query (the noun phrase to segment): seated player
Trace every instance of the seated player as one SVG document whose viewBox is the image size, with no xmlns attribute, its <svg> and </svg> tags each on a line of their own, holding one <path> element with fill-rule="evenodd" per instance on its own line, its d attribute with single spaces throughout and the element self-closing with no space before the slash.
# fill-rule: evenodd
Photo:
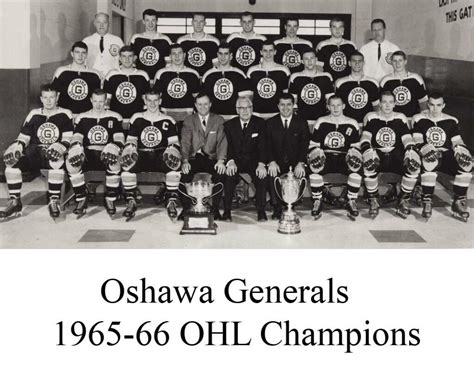
<svg viewBox="0 0 474 378">
<path fill-rule="evenodd" d="M 176 203 L 178 198 L 177 191 L 180 177 L 181 153 L 174 119 L 160 112 L 159 106 L 160 100 L 160 94 L 152 89 L 145 94 L 144 99 L 147 110 L 133 115 L 130 121 L 130 127 L 125 146 L 121 155 L 122 181 L 126 194 L 127 206 L 123 214 L 127 221 L 134 217 L 137 207 L 136 199 L 137 183 L 137 172 L 161 172 L 166 173 L 165 183 L 166 189 L 165 197 L 168 215 L 172 220 L 177 217 Z"/>
<path fill-rule="evenodd" d="M 380 111 L 368 113 L 365 118 L 363 131 L 360 144 L 363 157 L 364 179 L 369 199 L 369 215 L 375 218 L 379 213 L 378 190 L 378 172 L 390 172 L 403 175 L 401 182 L 401 190 L 398 197 L 397 214 L 404 219 L 411 213 L 408 206 L 408 202 L 420 172 L 420 158 L 415 149 L 415 145 L 407 123 L 407 118 L 401 113 L 394 112 L 395 100 L 394 95 L 390 92 L 381 92 L 380 103 Z"/>
<path fill-rule="evenodd" d="M 313 204 L 312 215 L 318 220 L 322 214 L 323 175 L 327 173 L 341 173 L 348 176 L 347 185 L 348 185 L 346 207 L 348 217 L 354 220 L 359 214 L 355 203 L 362 180 L 361 172 L 362 168 L 362 155 L 359 149 L 360 128 L 356 120 L 344 116 L 343 112 L 345 105 L 340 97 L 333 95 L 328 100 L 328 107 L 330 115 L 319 118 L 314 127 L 311 137 L 308 158 L 309 169 L 313 172 L 309 175 Z"/>
<path fill-rule="evenodd" d="M 100 89 L 94 89 L 91 97 L 92 109 L 77 116 L 75 129 L 68 155 L 66 166 L 75 195 L 76 207 L 73 212 L 79 218 L 83 216 L 87 208 L 87 200 L 86 185 L 84 173 L 92 170 L 105 171 L 106 175 L 104 201 L 104 205 L 108 214 L 112 216 L 116 213 L 115 203 L 120 182 L 120 166 L 118 160 L 124 144 L 124 135 L 122 127 L 122 117 L 117 113 L 109 110 L 105 110 L 106 92 Z"/>
<path fill-rule="evenodd" d="M 454 197 L 451 209 L 455 217 L 466 222 L 469 216 L 466 201 L 467 192 L 472 176 L 472 156 L 461 138 L 457 119 L 442 112 L 445 106 L 443 96 L 439 93 L 432 93 L 428 99 L 428 110 L 415 115 L 413 119 L 413 138 L 420 152 L 422 163 L 422 172 L 421 176 L 423 211 L 422 216 L 429 219 L 432 214 L 432 200 L 438 171 L 455 176 L 453 185 Z"/>
<path fill-rule="evenodd" d="M 34 109 L 28 114 L 17 138 L 6 150 L 3 157 L 6 166 L 5 173 L 10 199 L 6 208 L 0 212 L 0 218 L 2 219 L 21 214 L 22 208 L 21 198 L 22 178 L 22 172 L 29 171 L 38 171 L 42 169 L 48 169 L 48 207 L 50 215 L 53 219 L 60 215 L 60 193 L 64 178 L 64 157 L 69 145 L 73 130 L 72 114 L 69 110 L 57 107 L 58 93 L 51 85 L 43 85 L 41 89 L 41 98 L 42 108 Z"/>
</svg>

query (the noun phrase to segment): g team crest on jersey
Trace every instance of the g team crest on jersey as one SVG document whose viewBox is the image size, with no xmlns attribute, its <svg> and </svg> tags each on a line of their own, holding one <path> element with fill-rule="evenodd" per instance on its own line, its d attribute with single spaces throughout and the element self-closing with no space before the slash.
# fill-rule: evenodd
<svg viewBox="0 0 474 378">
<path fill-rule="evenodd" d="M 142 144 L 146 147 L 151 148 L 158 146 L 161 142 L 162 138 L 162 134 L 160 130 L 156 127 L 151 125 L 144 128 L 141 134 L 141 140 Z"/>
<path fill-rule="evenodd" d="M 357 88 L 352 89 L 349 94 L 348 97 L 348 102 L 350 106 L 354 109 L 361 109 L 365 107 L 368 103 L 368 94 L 364 88 L 360 87 L 355 87 Z"/>
<path fill-rule="evenodd" d="M 317 104 L 321 99 L 321 91 L 319 87 L 316 84 L 312 83 L 308 83 L 302 88 L 301 93 L 301 98 L 306 104 L 311 105 Z"/>
<path fill-rule="evenodd" d="M 435 146 L 436 147 L 440 147 L 444 145 L 446 141 L 446 135 L 445 131 L 441 128 L 436 126 L 437 127 L 431 127 L 427 130 L 426 134 L 427 142 Z"/>
<path fill-rule="evenodd" d="M 329 64 L 333 71 L 338 72 L 342 72 L 347 66 L 347 60 L 346 56 L 343 52 L 339 51 L 334 51 L 336 52 L 333 52 L 329 60 Z"/>
<path fill-rule="evenodd" d="M 49 122 L 44 122 L 46 123 L 41 124 L 38 129 L 37 132 L 37 136 L 41 144 L 51 144 L 55 142 L 59 139 L 60 132 L 57 126 L 53 123 Z"/>
<path fill-rule="evenodd" d="M 204 65 L 206 61 L 206 54 L 204 50 L 199 47 L 195 47 L 191 49 L 187 52 L 188 57 L 188 61 L 192 66 L 196 67 L 200 67 Z"/>
<path fill-rule="evenodd" d="M 103 145 L 107 143 L 108 139 L 108 133 L 106 129 L 102 126 L 100 125 L 96 125 L 91 128 L 88 133 L 87 136 L 89 140 L 92 145 Z"/>
<path fill-rule="evenodd" d="M 182 79 L 178 77 L 173 79 L 169 82 L 167 89 L 168 94 L 173 98 L 178 98 L 176 99 L 182 98 L 186 95 L 187 91 L 187 86 L 186 82 Z"/>
<path fill-rule="evenodd" d="M 116 97 L 119 102 L 123 104 L 130 104 L 136 99 L 137 93 L 136 87 L 130 82 L 126 81 L 128 82 L 122 82 L 117 88 L 116 93 Z"/>
<path fill-rule="evenodd" d="M 333 132 L 329 132 L 325 138 L 324 143 L 326 146 L 332 149 L 337 149 L 343 147 L 345 143 L 345 139 L 344 135 L 337 131 L 331 131 Z"/>
<path fill-rule="evenodd" d="M 407 87 L 403 86 L 397 86 L 393 91 L 394 96 L 395 98 L 395 102 L 397 106 L 402 106 L 408 104 L 411 100 L 411 93 L 409 89 Z"/>
<path fill-rule="evenodd" d="M 383 127 L 381 128 L 380 128 L 376 135 L 375 139 L 379 146 L 384 147 L 392 147 L 395 145 L 396 139 L 396 135 L 394 131 L 391 128 L 387 127 Z"/>
<path fill-rule="evenodd" d="M 215 82 L 213 90 L 214 94 L 215 97 L 220 100 L 227 100 L 232 97 L 234 89 L 232 83 L 229 79 L 225 78 L 221 78 Z"/>
<path fill-rule="evenodd" d="M 88 86 L 86 82 L 82 79 L 78 78 L 71 81 L 68 87 L 67 93 L 71 99 L 78 101 L 84 100 L 87 97 L 88 93 Z"/>
<path fill-rule="evenodd" d="M 256 53 L 255 51 L 252 47 L 248 45 L 244 45 L 239 47 L 236 52 L 236 60 L 241 66 L 245 66 L 246 67 L 252 65 L 255 61 L 256 57 Z"/>
<path fill-rule="evenodd" d="M 257 90 L 260 97 L 263 98 L 268 99 L 274 97 L 276 93 L 277 87 L 277 86 L 274 80 L 270 78 L 266 77 L 261 79 L 260 79 L 258 83 L 257 84 Z"/>
<path fill-rule="evenodd" d="M 141 49 L 141 50 L 139 54 L 139 58 L 140 62 L 144 64 L 146 66 L 152 66 L 156 64 L 158 62 L 159 58 L 159 52 L 155 47 L 151 46 L 146 46 Z"/>
<path fill-rule="evenodd" d="M 291 49 L 284 52 L 282 59 L 282 63 L 286 66 L 290 68 L 298 67 L 301 63 L 301 57 L 298 51 L 294 50 L 295 49 Z"/>
</svg>

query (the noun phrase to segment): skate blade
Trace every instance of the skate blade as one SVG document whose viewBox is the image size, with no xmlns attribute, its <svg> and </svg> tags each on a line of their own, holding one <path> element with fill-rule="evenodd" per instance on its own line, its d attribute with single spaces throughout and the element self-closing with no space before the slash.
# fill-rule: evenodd
<svg viewBox="0 0 474 378">
<path fill-rule="evenodd" d="M 348 213 L 346 214 L 348 218 L 352 221 L 356 221 L 357 216 L 355 216 L 351 214 Z"/>
<path fill-rule="evenodd" d="M 22 216 L 23 214 L 22 215 L 22 210 L 11 214 L 8 216 L 2 216 L 0 217 L 0 221 L 4 221 L 10 219 L 11 219 Z"/>
<path fill-rule="evenodd" d="M 130 216 L 126 217 L 125 221 L 128 222 L 129 222 L 136 216 L 134 215 L 132 216 Z"/>
<path fill-rule="evenodd" d="M 407 219 L 409 214 L 402 213 L 401 211 L 397 210 L 396 213 L 399 217 L 403 219 Z"/>
<path fill-rule="evenodd" d="M 81 212 L 83 213 L 76 214 L 76 218 L 77 220 L 82 218 L 86 213 L 86 211 Z"/>
<path fill-rule="evenodd" d="M 313 215 L 313 220 L 315 221 L 319 220 L 322 216 L 322 214 L 318 214 L 320 215 Z"/>
<path fill-rule="evenodd" d="M 468 218 L 468 216 L 464 217 L 456 213 L 452 213 L 452 216 L 456 219 L 465 223 L 469 222 L 468 221 L 469 216 Z"/>
</svg>

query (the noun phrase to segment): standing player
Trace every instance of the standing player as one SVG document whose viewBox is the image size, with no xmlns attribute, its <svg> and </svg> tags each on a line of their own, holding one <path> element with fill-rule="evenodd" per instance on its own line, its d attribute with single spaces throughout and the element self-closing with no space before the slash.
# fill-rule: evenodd
<svg viewBox="0 0 474 378">
<path fill-rule="evenodd" d="M 419 156 L 414 149 L 415 145 L 408 126 L 406 117 L 401 113 L 394 112 L 395 98 L 391 92 L 382 92 L 380 99 L 380 111 L 368 113 L 365 118 L 364 126 L 360 144 L 364 163 L 364 180 L 369 198 L 369 213 L 374 219 L 378 214 L 379 210 L 378 195 L 378 172 L 391 172 L 403 175 L 401 182 L 401 191 L 398 199 L 397 214 L 404 219 L 410 214 L 408 202 L 419 175 L 421 162 Z"/>
<path fill-rule="evenodd" d="M 101 84 L 101 79 L 100 74 L 97 70 L 89 69 L 85 64 L 88 51 L 87 45 L 83 42 L 79 41 L 74 43 L 71 49 L 71 54 L 73 61 L 70 65 L 59 67 L 55 72 L 53 79 L 52 84 L 59 94 L 58 105 L 69 110 L 75 115 L 91 109 L 90 95 L 94 89 L 100 88 Z"/>
<path fill-rule="evenodd" d="M 331 19 L 330 24 L 331 38 L 321 41 L 316 48 L 318 60 L 324 62 L 324 71 L 330 73 L 334 80 L 341 78 L 350 74 L 350 68 L 348 64 L 349 58 L 353 52 L 357 50 L 356 46 L 353 42 L 343 38 L 344 30 L 344 21 L 338 17 Z"/>
<path fill-rule="evenodd" d="M 467 191 L 472 177 L 472 156 L 463 141 L 459 131 L 458 119 L 442 112 L 445 106 L 444 99 L 440 93 L 432 93 L 428 99 L 428 106 L 429 110 L 415 115 L 413 119 L 413 137 L 422 157 L 422 172 L 421 177 L 423 210 L 421 215 L 426 218 L 430 218 L 432 214 L 432 199 L 437 177 L 437 170 L 455 176 L 453 186 L 454 195 L 451 209 L 455 217 L 463 221 L 467 221 L 469 214 L 466 202 Z"/>
<path fill-rule="evenodd" d="M 355 201 L 361 185 L 362 157 L 359 147 L 361 130 L 357 121 L 351 118 L 346 117 L 343 113 L 345 106 L 341 98 L 333 95 L 328 100 L 329 115 L 321 117 L 317 120 L 310 138 L 308 158 L 309 169 L 313 173 L 309 175 L 313 206 L 311 214 L 318 220 L 322 214 L 322 199 L 324 183 L 323 175 L 329 173 L 340 173 L 348 176 L 347 181 L 348 186 L 346 204 L 347 216 L 353 220 L 359 215 Z"/>
<path fill-rule="evenodd" d="M 266 37 L 255 32 L 254 30 L 255 21 L 252 13 L 248 12 L 241 13 L 240 24 L 242 27 L 242 31 L 238 33 L 234 33 L 229 36 L 226 41 L 230 46 L 234 59 L 232 63 L 235 67 L 241 69 L 245 74 L 250 67 L 259 63 L 260 59 L 260 52 L 262 48 L 262 43 L 266 41 Z"/>
<path fill-rule="evenodd" d="M 260 64 L 256 66 L 252 66 L 247 73 L 251 90 L 253 92 L 254 114 L 259 117 L 267 119 L 272 117 L 278 113 L 278 103 L 280 96 L 284 93 L 288 92 L 288 81 L 290 76 L 290 72 L 288 68 L 280 64 L 275 63 L 274 59 L 275 55 L 275 45 L 271 42 L 264 42 L 261 49 L 262 60 Z"/>
<path fill-rule="evenodd" d="M 204 28 L 206 24 L 206 19 L 205 14 L 195 13 L 192 19 L 193 33 L 188 34 L 180 37 L 177 41 L 183 48 L 186 55 L 185 65 L 196 70 L 199 74 L 201 78 L 207 70 L 212 68 L 217 55 L 217 50 L 220 42 L 217 38 L 204 32 Z"/>
<path fill-rule="evenodd" d="M 80 218 L 85 214 L 87 207 L 87 200 L 86 185 L 84 173 L 93 170 L 105 171 L 106 175 L 104 199 L 104 205 L 108 214 L 112 216 L 116 213 L 115 203 L 120 182 L 120 165 L 118 161 L 124 142 L 124 135 L 122 127 L 122 118 L 120 114 L 105 109 L 105 105 L 107 96 L 106 92 L 100 89 L 94 90 L 90 99 L 93 108 L 89 111 L 78 115 L 70 149 L 68 153 L 67 168 L 75 195 L 76 207 L 73 212 Z"/>
<path fill-rule="evenodd" d="M 344 112 L 346 116 L 356 119 L 362 127 L 363 120 L 366 114 L 372 111 L 378 111 L 379 101 L 379 85 L 377 81 L 364 75 L 363 66 L 364 68 L 364 57 L 360 52 L 356 51 L 350 56 L 349 65 L 351 69 L 350 75 L 339 79 L 335 82 L 336 95 L 342 98 L 346 106 Z"/>
<path fill-rule="evenodd" d="M 130 44 L 138 58 L 136 64 L 137 68 L 146 72 L 150 78 L 154 78 L 157 71 L 162 68 L 165 67 L 169 60 L 170 48 L 172 43 L 169 37 L 163 34 L 157 32 L 157 13 L 152 9 L 146 9 L 143 13 L 143 23 L 145 26 L 145 32 L 140 34 L 134 34 L 130 40 Z"/>
<path fill-rule="evenodd" d="M 313 48 L 312 42 L 302 39 L 297 36 L 297 32 L 299 27 L 299 20 L 296 18 L 287 18 L 285 24 L 286 36 L 275 41 L 276 50 L 275 61 L 288 67 L 291 73 L 302 71 L 304 68 L 302 61 L 302 53 L 308 48 Z"/>
<path fill-rule="evenodd" d="M 104 89 L 107 93 L 107 97 L 110 102 L 110 109 L 115 112 L 119 113 L 124 119 L 124 128 L 128 130 L 128 123 L 131 116 L 135 113 L 142 111 L 144 106 L 143 97 L 144 93 L 150 89 L 150 79 L 148 75 L 145 71 L 139 70 L 134 67 L 134 63 L 136 59 L 133 49 L 129 46 L 125 46 L 120 49 L 119 59 L 121 63 L 121 67 L 108 73 L 104 82 Z"/>
<path fill-rule="evenodd" d="M 318 72 L 316 66 L 316 56 L 314 50 L 308 48 L 303 54 L 303 63 L 305 67 L 303 71 L 292 74 L 289 81 L 289 92 L 295 97 L 298 110 L 298 115 L 307 120 L 309 125 L 313 126 L 318 118 L 326 114 L 327 110 L 326 104 L 326 100 L 334 94 L 334 88 L 332 78 L 330 74 L 326 72 Z"/>
<path fill-rule="evenodd" d="M 181 164 L 181 157 L 175 123 L 171 117 L 161 113 L 159 108 L 160 96 L 156 91 L 150 90 L 145 94 L 144 99 L 147 110 L 133 115 L 131 119 L 129 133 L 121 156 L 122 176 L 122 182 L 126 193 L 127 205 L 123 215 L 128 221 L 134 217 L 137 207 L 136 197 L 137 185 L 137 172 L 165 172 L 166 193 L 165 193 L 168 216 L 172 219 L 177 218 L 176 202 L 178 197 L 177 190 L 180 178 L 179 168 Z"/>
<path fill-rule="evenodd" d="M 64 158 L 74 130 L 71 111 L 57 107 L 58 93 L 51 85 L 43 85 L 41 89 L 41 95 L 40 99 L 43 107 L 31 111 L 26 118 L 17 139 L 7 148 L 3 156 L 6 167 L 5 173 L 10 199 L 6 208 L 0 212 L 0 219 L 20 214 L 22 210 L 21 196 L 22 180 L 22 172 L 29 170 L 31 171 L 48 170 L 48 208 L 50 215 L 53 219 L 58 217 L 60 213 L 59 205 L 61 188 L 64 180 Z"/>
<path fill-rule="evenodd" d="M 239 96 L 243 96 L 249 92 L 247 76 L 239 69 L 231 66 L 232 54 L 230 50 L 230 46 L 226 43 L 222 43 L 219 47 L 217 54 L 218 65 L 206 72 L 202 79 L 202 88 L 209 96 L 212 104 L 211 111 L 222 116 L 225 120 L 229 120 L 236 115 L 236 111 L 235 104 Z"/>
</svg>

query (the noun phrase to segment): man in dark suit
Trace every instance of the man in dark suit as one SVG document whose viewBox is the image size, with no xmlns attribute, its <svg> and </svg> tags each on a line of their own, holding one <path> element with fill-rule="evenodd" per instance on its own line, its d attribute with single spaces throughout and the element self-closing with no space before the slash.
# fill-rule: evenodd
<svg viewBox="0 0 474 378">
<path fill-rule="evenodd" d="M 266 179 L 267 173 L 266 169 L 265 138 L 265 123 L 263 119 L 252 115 L 252 101 L 247 97 L 239 97 L 236 103 L 236 109 L 239 116 L 230 120 L 225 123 L 225 131 L 228 143 L 227 164 L 225 186 L 224 211 L 222 219 L 232 221 L 231 211 L 232 201 L 235 188 L 239 180 L 239 173 L 246 173 L 250 175 L 256 188 L 256 204 L 259 222 L 268 220 L 265 213 L 266 193 Z"/>
<path fill-rule="evenodd" d="M 204 172 L 212 174 L 212 183 L 224 183 L 226 167 L 225 163 L 227 152 L 227 141 L 224 129 L 224 119 L 220 116 L 210 112 L 211 102 L 208 95 L 204 93 L 199 93 L 195 99 L 195 105 L 198 113 L 190 115 L 184 119 L 181 137 L 182 169 L 181 182 L 188 183 L 192 181 L 195 173 Z M 219 204 L 221 197 L 221 193 L 213 198 L 213 205 L 212 209 L 216 220 L 221 219 L 219 211 Z M 185 210 L 190 207 L 190 201 L 183 196 L 181 199 Z"/>
<path fill-rule="evenodd" d="M 272 219 L 280 219 L 282 211 L 282 204 L 275 192 L 274 179 L 277 176 L 288 172 L 291 166 L 297 179 L 305 176 L 305 162 L 307 158 L 309 143 L 309 129 L 307 121 L 293 113 L 294 105 L 294 99 L 291 94 L 287 93 L 280 96 L 278 106 L 279 110 L 279 114 L 267 120 L 266 137 L 267 142 L 266 147 L 267 160 L 269 161 L 268 167 L 269 181 L 271 199 L 274 210 L 272 215 Z"/>
</svg>

